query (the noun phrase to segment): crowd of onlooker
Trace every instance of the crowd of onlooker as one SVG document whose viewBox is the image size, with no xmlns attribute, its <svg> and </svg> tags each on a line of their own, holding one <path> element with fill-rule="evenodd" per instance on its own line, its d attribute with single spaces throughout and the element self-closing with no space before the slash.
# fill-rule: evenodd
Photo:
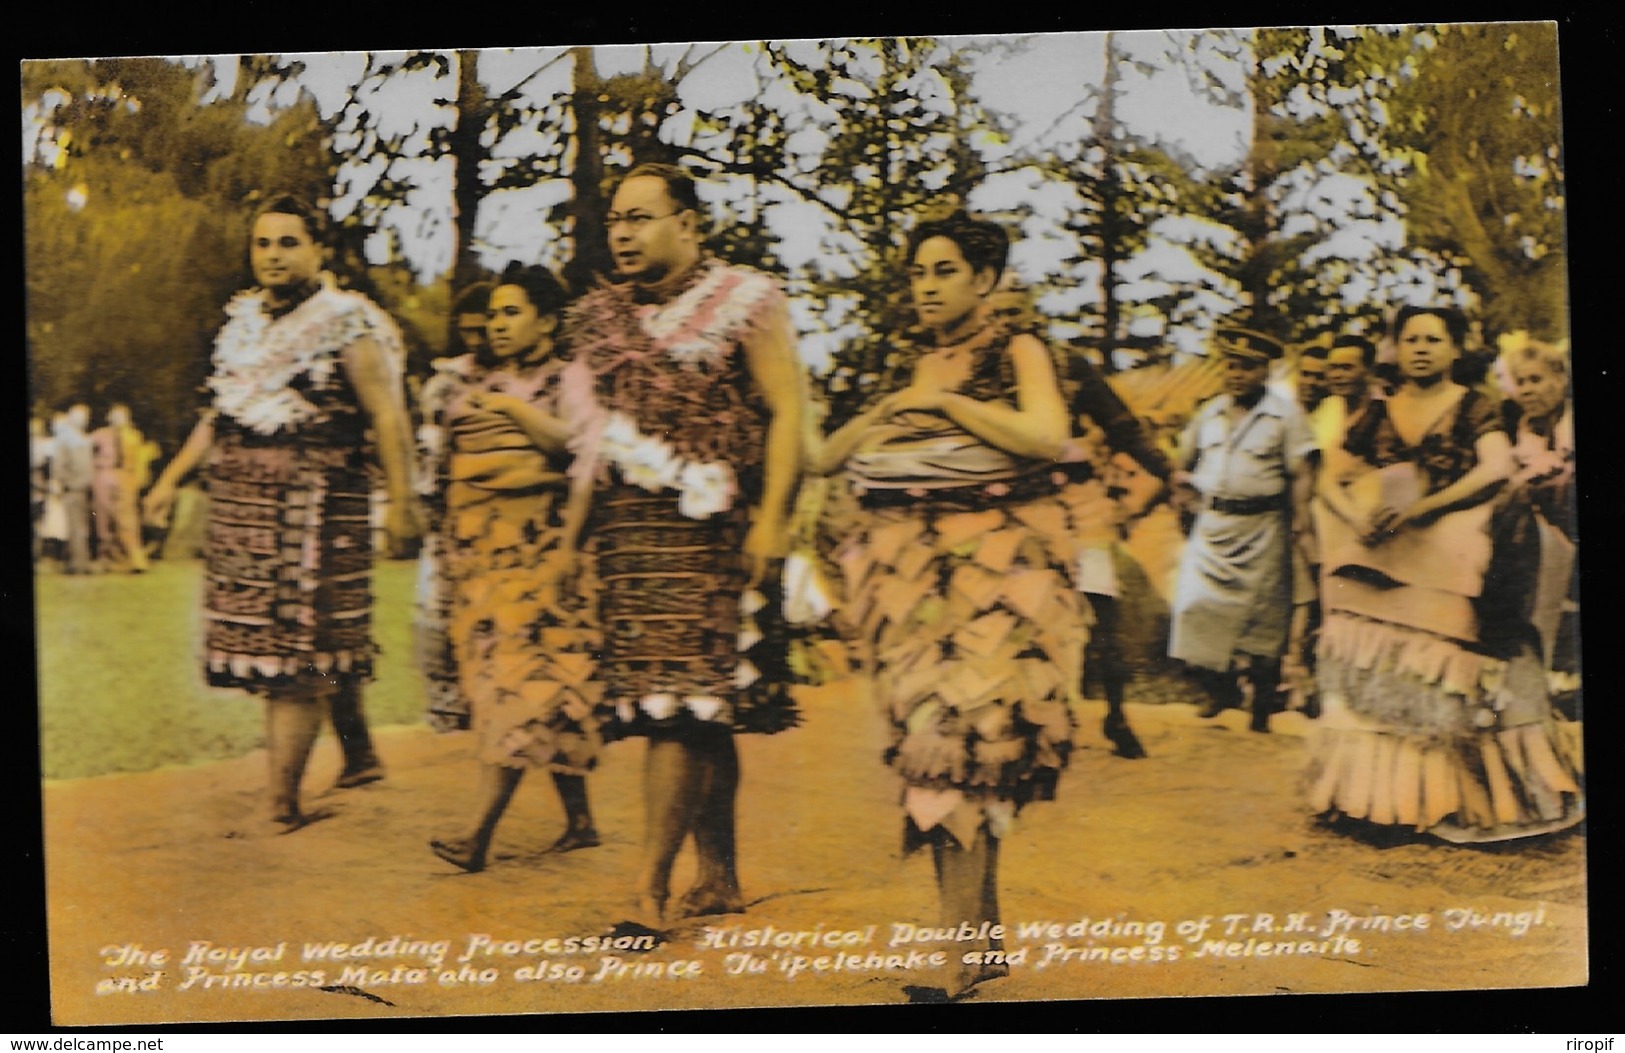
<svg viewBox="0 0 1625 1053">
<path fill-rule="evenodd" d="M 103 426 L 92 430 L 90 406 L 79 402 L 55 413 L 48 422 L 43 416 L 31 417 L 29 447 L 33 559 L 37 569 L 57 568 L 68 575 L 106 572 L 143 573 L 159 549 L 161 537 L 143 524 L 139 509 L 140 494 L 151 483 L 151 466 L 160 454 L 157 446 L 134 425 L 128 405 L 116 402 L 107 409 Z"/>
</svg>

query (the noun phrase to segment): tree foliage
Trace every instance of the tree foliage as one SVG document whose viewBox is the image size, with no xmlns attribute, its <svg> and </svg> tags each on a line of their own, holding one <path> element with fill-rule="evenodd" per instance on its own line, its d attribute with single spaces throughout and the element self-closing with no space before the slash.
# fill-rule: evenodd
<svg viewBox="0 0 1625 1053">
<path fill-rule="evenodd" d="M 1567 333 L 1564 171 L 1555 25 L 1528 23 L 1438 26 L 1420 36 L 1429 45 L 1417 59 L 1417 75 L 1398 86 L 1390 105 L 1403 118 L 1395 122 L 1393 142 L 1411 163 L 1403 188 L 1416 244 L 1460 263 L 1464 282 L 1474 291 L 1487 330 L 1529 329 L 1550 339 Z"/>
<path fill-rule="evenodd" d="M 140 424 L 170 449 L 191 423 L 222 303 L 245 280 L 248 213 L 268 184 L 309 192 L 320 191 L 329 179 L 317 123 L 308 107 L 292 107 L 267 126 L 247 122 L 242 98 L 198 106 L 211 85 L 206 74 L 160 60 L 32 63 L 24 66 L 26 330 L 32 396 L 42 410 L 84 399 L 99 411 L 113 401 L 128 401 Z"/>
<path fill-rule="evenodd" d="M 1241 317 L 1290 341 L 1329 331 L 1369 329 L 1398 303 L 1442 298 L 1480 307 L 1490 330 L 1527 327 L 1554 337 L 1565 327 L 1564 180 L 1553 27 L 1519 24 L 1110 34 L 1100 39 L 1103 72 L 1051 75 L 1031 91 L 1060 93 L 1045 127 L 984 101 L 979 78 L 988 70 L 1024 68 L 1039 38 L 916 38 L 243 57 L 186 62 L 145 59 L 25 63 L 23 81 L 31 384 L 41 403 L 124 398 L 167 440 L 186 426 L 222 301 L 245 280 L 241 248 L 255 197 L 277 187 L 299 190 L 327 205 L 339 228 L 339 269 L 403 320 L 418 363 L 444 346 L 451 290 L 516 258 L 553 265 L 580 288 L 608 269 L 603 218 L 615 179 L 637 162 L 676 162 L 701 177 L 712 251 L 785 278 L 801 343 L 838 424 L 894 362 L 888 335 L 908 319 L 900 246 L 919 217 L 963 203 L 1009 222 L 1016 240 L 1011 268 L 1037 291 L 1055 340 L 1110 367 L 1203 348 L 1215 323 Z M 1228 109 L 1247 140 L 1228 162 L 1201 158 L 1129 104 L 1153 82 L 1179 85 L 1190 105 Z"/>
</svg>

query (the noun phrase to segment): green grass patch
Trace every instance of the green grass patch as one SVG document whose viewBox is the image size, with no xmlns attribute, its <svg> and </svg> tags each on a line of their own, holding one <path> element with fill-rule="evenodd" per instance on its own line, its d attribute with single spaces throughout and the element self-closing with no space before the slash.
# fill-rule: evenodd
<svg viewBox="0 0 1625 1053">
<path fill-rule="evenodd" d="M 191 560 L 163 560 L 145 575 L 65 576 L 46 572 L 36 579 L 40 730 L 43 776 L 69 778 L 236 757 L 263 745 L 263 707 L 253 695 L 207 688 L 200 671 L 202 564 Z M 375 567 L 374 635 L 383 652 L 365 701 L 374 726 L 419 722 L 425 698 L 411 659 L 415 563 L 384 561 Z"/>
</svg>

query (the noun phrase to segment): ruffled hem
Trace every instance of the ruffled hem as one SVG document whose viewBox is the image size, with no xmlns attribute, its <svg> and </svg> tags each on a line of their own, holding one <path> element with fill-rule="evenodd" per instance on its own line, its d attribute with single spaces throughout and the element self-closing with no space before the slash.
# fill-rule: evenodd
<svg viewBox="0 0 1625 1053">
<path fill-rule="evenodd" d="M 1507 663 L 1467 650 L 1460 641 L 1405 627 L 1332 611 L 1321 628 L 1318 649 L 1317 678 L 1322 691 L 1342 694 L 1351 710 L 1412 734 L 1447 737 L 1492 725 L 1496 718 L 1488 702 L 1503 680 Z"/>
<path fill-rule="evenodd" d="M 515 625 L 506 627 L 489 619 L 467 633 L 459 651 L 460 695 L 468 704 L 482 762 L 515 767 L 538 766 L 576 775 L 594 767 L 602 740 L 595 711 L 603 698 L 593 651 L 597 635 L 589 628 L 548 624 L 535 611 L 522 609 Z"/>
<path fill-rule="evenodd" d="M 622 484 L 598 496 L 597 571 L 603 584 L 603 678 L 611 701 L 599 709 L 606 739 L 665 733 L 686 727 L 720 727 L 747 733 L 775 733 L 796 726 L 801 719 L 787 686 L 797 678 L 788 654 L 795 631 L 785 620 L 782 582 L 772 577 L 753 590 L 745 587 L 745 572 L 737 556 L 746 528 L 746 510 L 737 506 L 714 521 L 701 522 L 681 516 L 674 494 L 650 494 Z"/>
<path fill-rule="evenodd" d="M 1376 824 L 1407 826 L 1458 841 L 1498 840 L 1547 832 L 1577 823 L 1584 814 L 1578 776 L 1582 768 L 1575 737 L 1561 735 L 1554 721 L 1466 733 L 1447 740 L 1434 736 L 1418 736 L 1387 728 L 1347 708 L 1341 695 L 1327 694 L 1307 776 L 1310 806 L 1316 813 L 1338 813 Z"/>
</svg>

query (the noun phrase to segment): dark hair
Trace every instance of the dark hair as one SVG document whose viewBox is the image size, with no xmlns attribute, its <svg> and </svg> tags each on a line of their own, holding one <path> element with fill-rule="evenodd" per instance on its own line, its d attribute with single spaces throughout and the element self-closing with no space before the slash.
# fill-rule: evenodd
<svg viewBox="0 0 1625 1053">
<path fill-rule="evenodd" d="M 1376 363 L 1377 351 L 1375 344 L 1371 341 L 1359 335 L 1349 334 L 1334 338 L 1327 352 L 1344 347 L 1351 347 L 1359 349 L 1364 366 L 1369 369 Z"/>
<path fill-rule="evenodd" d="M 267 214 L 289 215 L 300 219 L 312 241 L 319 246 L 325 246 L 327 242 L 328 226 L 326 213 L 309 203 L 306 199 L 291 193 L 277 193 L 269 196 L 266 201 L 254 214 L 254 223 Z"/>
<path fill-rule="evenodd" d="M 1300 358 L 1324 360 L 1328 357 L 1331 349 L 1325 346 L 1317 344 L 1311 344 L 1304 347 L 1300 353 Z"/>
<path fill-rule="evenodd" d="M 650 162 L 636 165 L 622 178 L 621 182 L 640 177 L 653 177 L 662 180 L 670 197 L 680 210 L 701 211 L 695 179 L 682 169 L 674 165 Z"/>
<path fill-rule="evenodd" d="M 1002 277 L 1009 253 L 1009 236 L 1003 227 L 994 221 L 976 218 L 959 209 L 946 219 L 923 221 L 910 233 L 907 244 L 907 260 L 912 262 L 924 241 L 937 237 L 947 238 L 955 244 L 973 271 L 992 270 L 996 280 Z"/>
<path fill-rule="evenodd" d="M 1394 319 L 1392 330 L 1393 337 L 1397 342 L 1409 320 L 1419 316 L 1430 316 L 1438 319 L 1444 326 L 1447 333 L 1458 350 L 1465 351 L 1468 328 L 1465 316 L 1455 308 L 1440 306 L 1407 305 L 1399 310 Z"/>
<path fill-rule="evenodd" d="M 528 265 L 513 260 L 505 268 L 491 290 L 501 286 L 512 285 L 522 289 L 533 307 L 542 315 L 555 314 L 561 311 L 570 298 L 570 293 L 562 281 L 549 269 L 540 265 Z"/>
<path fill-rule="evenodd" d="M 487 312 L 491 295 L 495 287 L 494 283 L 487 281 L 480 281 L 467 286 L 458 293 L 452 308 L 452 315 L 475 313 L 483 315 Z"/>
</svg>

